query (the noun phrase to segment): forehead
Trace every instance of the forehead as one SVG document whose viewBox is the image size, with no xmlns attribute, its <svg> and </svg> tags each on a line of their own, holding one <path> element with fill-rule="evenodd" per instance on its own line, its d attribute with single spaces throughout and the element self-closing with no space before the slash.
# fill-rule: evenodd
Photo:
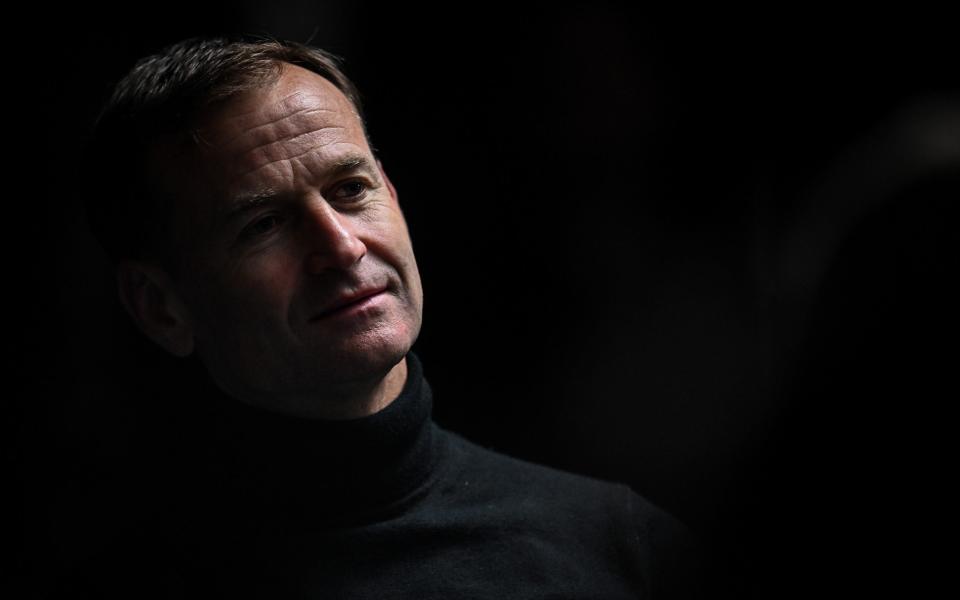
<svg viewBox="0 0 960 600">
<path fill-rule="evenodd" d="M 221 226 L 224 213 L 241 199 L 265 195 L 294 196 L 319 184 L 340 165 L 362 157 L 368 163 L 374 162 L 359 116 L 350 100 L 328 80 L 303 68 L 284 63 L 280 77 L 267 86 L 242 93 L 202 115 L 194 131 L 196 143 L 185 149 L 178 141 L 172 144 L 161 142 L 152 148 L 148 159 L 158 187 L 175 200 L 174 218 L 185 243 L 204 240 Z"/>
<path fill-rule="evenodd" d="M 349 144 L 368 150 L 362 125 L 355 108 L 346 96 L 329 81 L 317 74 L 295 65 L 283 64 L 280 77 L 271 85 L 246 92 L 232 99 L 203 118 L 197 131 L 205 166 L 214 168 L 220 180 L 235 181 L 274 163 L 306 158 L 311 152 L 321 158 L 336 151 L 338 145 Z"/>
</svg>

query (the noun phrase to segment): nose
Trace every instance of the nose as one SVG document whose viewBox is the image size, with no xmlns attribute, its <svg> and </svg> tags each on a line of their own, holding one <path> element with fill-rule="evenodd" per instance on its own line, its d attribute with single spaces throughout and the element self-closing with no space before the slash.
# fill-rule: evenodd
<svg viewBox="0 0 960 600">
<path fill-rule="evenodd" d="M 311 203 L 308 209 L 307 221 L 309 225 L 306 229 L 307 244 L 306 269 L 311 273 L 319 273 L 333 269 L 348 269 L 358 262 L 368 252 L 365 244 L 355 235 L 349 216 L 340 214 L 328 203 L 320 198 Z"/>
</svg>

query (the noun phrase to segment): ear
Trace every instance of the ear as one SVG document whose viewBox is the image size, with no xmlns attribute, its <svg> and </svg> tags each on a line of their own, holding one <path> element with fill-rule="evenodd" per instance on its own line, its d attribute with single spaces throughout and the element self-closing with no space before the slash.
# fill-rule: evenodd
<svg viewBox="0 0 960 600">
<path fill-rule="evenodd" d="M 161 268 L 138 261 L 124 260 L 118 265 L 117 272 L 119 297 L 124 307 L 144 334 L 172 354 L 179 357 L 190 356 L 194 347 L 194 333 L 192 323 L 185 305 L 182 302 L 169 275 Z"/>
<path fill-rule="evenodd" d="M 394 186 L 388 177 L 383 167 L 382 163 L 380 159 L 376 159 L 376 160 L 380 173 L 384 180 L 394 200 L 398 202 L 398 194 Z"/>
</svg>

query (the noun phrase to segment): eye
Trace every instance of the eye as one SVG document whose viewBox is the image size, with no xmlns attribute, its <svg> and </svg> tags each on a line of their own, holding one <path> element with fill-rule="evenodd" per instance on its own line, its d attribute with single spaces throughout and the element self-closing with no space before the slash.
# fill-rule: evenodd
<svg viewBox="0 0 960 600">
<path fill-rule="evenodd" d="M 265 235 L 273 230 L 280 225 L 281 221 L 279 215 L 273 214 L 269 214 L 253 221 L 241 232 L 240 239 L 247 239 L 259 237 Z"/>
<path fill-rule="evenodd" d="M 360 199 L 364 196 L 368 188 L 366 184 L 362 181 L 356 180 L 352 180 L 339 185 L 334 189 L 333 200 L 350 202 Z"/>
</svg>

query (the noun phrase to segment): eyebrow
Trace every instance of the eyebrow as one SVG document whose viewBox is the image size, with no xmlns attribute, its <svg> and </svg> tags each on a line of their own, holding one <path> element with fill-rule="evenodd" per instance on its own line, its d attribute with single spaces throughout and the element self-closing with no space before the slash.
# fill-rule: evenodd
<svg viewBox="0 0 960 600">
<path fill-rule="evenodd" d="M 271 188 L 265 188 L 252 192 L 242 192 L 235 195 L 221 215 L 220 222 L 226 224 L 247 213 L 279 199 L 282 194 Z M 350 172 L 359 171 L 375 172 L 372 162 L 366 157 L 361 155 L 350 155 L 339 158 L 328 167 L 325 177 L 334 178 Z"/>
</svg>

